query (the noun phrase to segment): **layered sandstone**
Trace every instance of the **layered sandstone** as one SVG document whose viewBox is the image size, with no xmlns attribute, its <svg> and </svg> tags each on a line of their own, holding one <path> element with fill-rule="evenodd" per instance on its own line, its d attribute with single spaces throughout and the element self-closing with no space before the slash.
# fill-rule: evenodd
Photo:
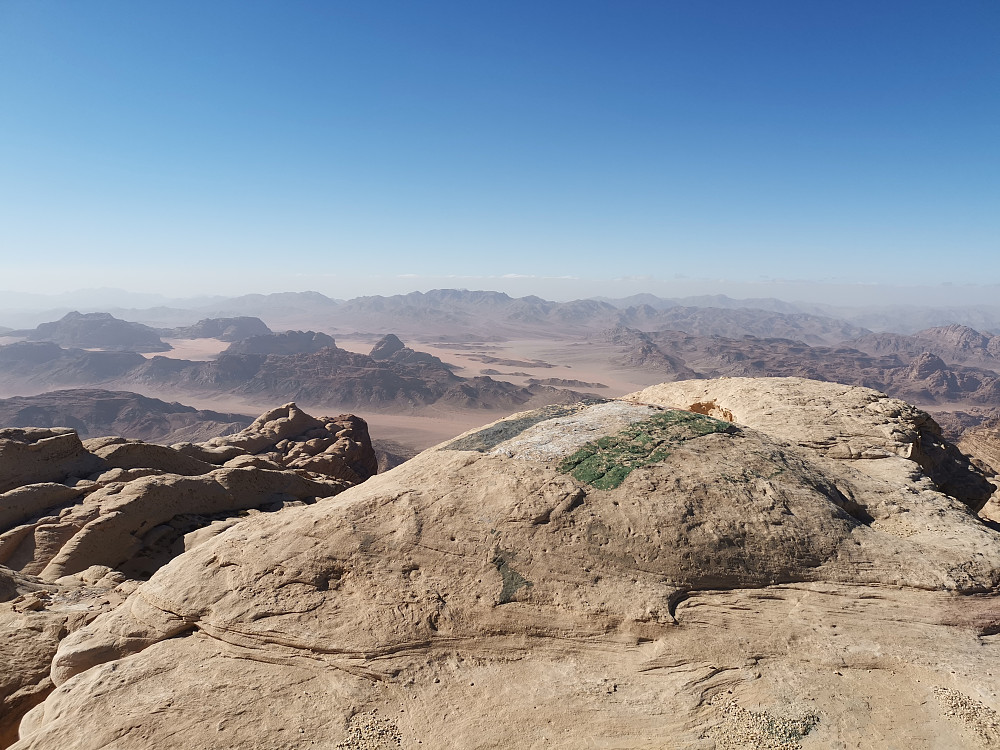
<svg viewBox="0 0 1000 750">
<path fill-rule="evenodd" d="M 998 741 L 994 634 L 999 629 L 1000 535 L 976 516 L 978 482 L 950 484 L 936 474 L 935 449 L 971 476 L 982 477 L 961 455 L 927 445 L 934 427 L 921 412 L 872 391 L 809 381 L 736 379 L 673 385 L 618 401 L 595 400 L 525 412 L 467 433 L 329 500 L 237 523 L 172 560 L 117 605 L 61 640 L 49 676 L 58 687 L 22 721 L 17 748 L 328 747 L 342 748 L 681 747 L 973 747 Z"/>
<path fill-rule="evenodd" d="M 61 638 L 118 605 L 145 579 L 174 557 L 247 518 L 317 502 L 371 477 L 378 468 L 364 421 L 351 415 L 317 419 L 288 404 L 264 414 L 243 431 L 203 444 L 184 443 L 171 448 L 117 437 L 82 440 L 67 428 L 14 428 L 0 430 L 0 601 L 0 643 L 0 743 L 0 747 L 14 741 L 19 718 L 52 689 L 47 667 Z"/>
</svg>

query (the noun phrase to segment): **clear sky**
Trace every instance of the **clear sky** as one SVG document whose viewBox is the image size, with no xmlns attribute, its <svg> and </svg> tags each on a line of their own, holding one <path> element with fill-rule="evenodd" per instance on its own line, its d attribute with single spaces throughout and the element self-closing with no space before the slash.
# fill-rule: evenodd
<svg viewBox="0 0 1000 750">
<path fill-rule="evenodd" d="M 38 291 L 110 286 L 178 295 L 314 289 L 338 297 L 452 286 L 529 291 L 558 298 L 635 291 L 704 293 L 718 280 L 764 286 L 773 281 L 922 285 L 1000 283 L 1000 3 L 995 0 L 711 0 L 298 1 L 290 0 L 0 0 L 0 290 Z"/>
</svg>

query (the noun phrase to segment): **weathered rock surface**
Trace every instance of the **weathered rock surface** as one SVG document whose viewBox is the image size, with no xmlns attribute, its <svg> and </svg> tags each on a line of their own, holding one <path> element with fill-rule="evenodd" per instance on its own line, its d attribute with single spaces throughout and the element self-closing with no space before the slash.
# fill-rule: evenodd
<svg viewBox="0 0 1000 750">
<path fill-rule="evenodd" d="M 25 485 L 43 482 L 61 482 L 72 476 L 81 477 L 103 468 L 102 460 L 87 451 L 75 431 L 68 428 L 42 428 L 27 427 L 0 429 L 0 493 Z"/>
<path fill-rule="evenodd" d="M 973 462 L 987 475 L 994 486 L 1000 489 L 1000 457 L 1000 425 L 995 419 L 982 425 L 965 430 L 957 443 L 957 447 L 972 458 Z M 980 513 L 984 517 L 1000 524 L 1000 493 L 995 493 Z"/>
<path fill-rule="evenodd" d="M 917 463 L 943 492 L 959 499 L 978 512 L 994 492 L 988 480 L 953 446 L 943 439 L 940 428 L 928 414 L 904 402 L 874 390 L 830 383 L 822 385 L 799 378 L 727 378 L 709 381 L 685 381 L 654 386 L 627 397 L 632 401 L 668 405 L 751 426 L 810 449 L 826 457 L 838 459 L 880 459 L 896 455 Z M 869 463 L 858 464 L 863 469 L 885 469 L 891 465 L 909 469 L 908 464 L 890 463 L 876 467 Z"/>
<path fill-rule="evenodd" d="M 57 583 L 43 583 L 0 566 L 0 663 L 3 667 L 0 671 L 0 747 L 6 747 L 17 740 L 19 719 L 31 708 L 41 702 L 54 686 L 49 675 L 51 660 L 60 640 L 69 632 L 93 620 L 99 613 L 120 605 L 134 588 L 134 582 L 126 582 L 125 577 L 107 569 L 94 568 L 79 576 L 67 578 Z"/>
<path fill-rule="evenodd" d="M 993 422 L 965 431 L 957 445 L 962 451 L 979 459 L 983 462 L 991 473 L 1000 472 L 1000 424 Z"/>
<path fill-rule="evenodd" d="M 104 611 L 118 606 L 135 585 L 169 560 L 250 516 L 308 504 L 338 493 L 376 473 L 376 459 L 363 421 L 352 415 L 315 419 L 288 404 L 263 415 L 244 431 L 204 445 L 182 444 L 177 449 L 120 438 L 97 438 L 81 442 L 73 430 L 30 428 L 0 430 L 0 555 L 0 681 L 0 748 L 14 742 L 20 717 L 53 689 L 48 667 L 60 639 Z"/>
<path fill-rule="evenodd" d="M 18 749 L 134 747 L 585 747 L 647 748 L 970 747 L 999 740 L 995 633 L 999 629 L 1000 535 L 973 514 L 968 500 L 947 495 L 919 462 L 927 427 L 917 411 L 875 393 L 808 381 L 721 381 L 637 394 L 628 401 L 593 401 L 526 412 L 462 435 L 323 503 L 245 520 L 175 558 L 116 607 L 62 639 L 50 673 L 58 688 L 22 721 Z"/>
</svg>

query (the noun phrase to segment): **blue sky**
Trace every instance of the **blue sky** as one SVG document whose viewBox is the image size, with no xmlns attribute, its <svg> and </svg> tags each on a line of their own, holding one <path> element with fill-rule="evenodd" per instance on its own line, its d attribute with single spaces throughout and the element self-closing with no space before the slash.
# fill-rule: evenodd
<svg viewBox="0 0 1000 750">
<path fill-rule="evenodd" d="M 806 281 L 842 285 L 997 284 L 1000 280 L 1000 4 L 994 0 L 879 2 L 775 0 L 655 1 L 258 2 L 254 0 L 179 2 L 0 0 L 0 289 L 41 292 L 107 285 L 176 295 L 314 289 L 339 297 L 446 286 L 507 289 L 562 298 L 607 292 L 702 292 Z"/>
</svg>

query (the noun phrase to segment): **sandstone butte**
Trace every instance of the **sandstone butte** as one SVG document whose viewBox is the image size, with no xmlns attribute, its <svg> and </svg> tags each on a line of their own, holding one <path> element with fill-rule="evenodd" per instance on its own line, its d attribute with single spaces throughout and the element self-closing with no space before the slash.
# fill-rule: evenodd
<svg viewBox="0 0 1000 750">
<path fill-rule="evenodd" d="M 362 421 L 349 417 L 276 429 L 281 420 L 311 421 L 292 405 L 213 445 L 175 446 L 169 454 L 129 441 L 71 444 L 71 433 L 4 435 L 0 544 L 2 617 L 0 695 L 8 709 L 5 741 L 20 749 L 128 748 L 976 748 L 1000 745 L 998 677 L 1000 666 L 1000 532 L 983 515 L 993 489 L 985 474 L 946 441 L 928 414 L 873 390 L 798 379 L 728 379 L 664 383 L 619 400 L 550 406 L 506 418 L 427 450 L 399 467 L 356 484 L 372 466 Z M 53 440 L 47 463 L 22 457 Z"/>
</svg>

